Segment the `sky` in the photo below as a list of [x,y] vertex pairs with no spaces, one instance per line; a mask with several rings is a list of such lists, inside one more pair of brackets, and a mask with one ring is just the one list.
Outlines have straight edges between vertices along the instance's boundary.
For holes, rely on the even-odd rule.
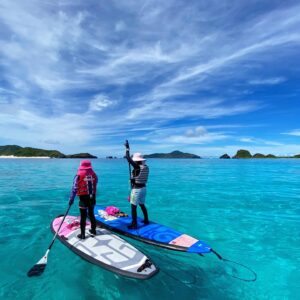
[[123,140],[128,139],[133,152],[151,153],[178,150],[205,156],[234,155],[238,149],[247,149],[254,153],[286,155],[300,154],[300,1],[257,0],[243,1],[166,0],[162,1],[134,0],[26,0],[0,0],[0,145],[12,144],[49,149],[56,149],[66,154],[82,152],[89,152],[100,157],[111,155],[122,156],[124,152]]

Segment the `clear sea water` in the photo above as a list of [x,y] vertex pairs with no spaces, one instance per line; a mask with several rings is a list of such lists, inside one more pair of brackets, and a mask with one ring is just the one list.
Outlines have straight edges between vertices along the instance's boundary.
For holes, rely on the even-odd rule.
[[[160,266],[161,272],[150,280],[142,281],[121,277],[82,260],[57,240],[50,253],[47,267],[42,277],[28,278],[25,274],[44,254],[52,238],[49,226],[52,219],[67,210],[69,189],[80,160],[0,159],[0,219],[1,223],[0,240],[0,299],[7,299],[157,299],[300,299],[300,159],[236,160],[205,159],[199,160],[149,160],[150,178],[148,186],[147,205],[152,220],[182,231],[205,241],[226,258],[245,264],[255,271],[258,277],[256,282],[244,282],[230,277],[228,273],[250,278],[252,274],[237,268],[235,272],[212,254],[201,257],[197,255],[170,251],[128,239],[137,247],[149,255]],[[129,212],[128,196],[128,165],[124,159],[109,160],[99,159],[93,161],[94,167],[100,178],[97,203],[119,206],[124,211]],[[72,205],[71,214],[78,214],[78,205]]]

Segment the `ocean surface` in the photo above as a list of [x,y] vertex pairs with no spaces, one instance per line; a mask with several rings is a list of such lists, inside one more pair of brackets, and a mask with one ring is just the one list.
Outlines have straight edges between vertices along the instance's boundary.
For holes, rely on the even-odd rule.
[[[136,300],[156,299],[300,299],[300,159],[221,160],[217,159],[187,160],[169,160],[149,159],[150,175],[148,187],[147,204],[151,220],[161,223],[203,240],[224,257],[245,265],[257,273],[257,281],[247,282],[234,278],[229,275],[251,279],[253,274],[237,265],[233,268],[210,253],[203,258],[198,255],[171,251],[127,239],[153,259],[160,268],[160,273],[151,279],[143,281],[121,277],[81,259],[57,240],[50,253],[46,270],[41,277],[29,278],[25,274],[44,254],[52,238],[50,224],[53,218],[67,210],[69,191],[80,160],[73,159],[0,159],[0,299],[129,299]],[[98,204],[114,205],[129,213],[128,194],[128,165],[124,159],[93,159],[94,168],[100,178],[97,199]],[[69,214],[79,214],[77,199]]]

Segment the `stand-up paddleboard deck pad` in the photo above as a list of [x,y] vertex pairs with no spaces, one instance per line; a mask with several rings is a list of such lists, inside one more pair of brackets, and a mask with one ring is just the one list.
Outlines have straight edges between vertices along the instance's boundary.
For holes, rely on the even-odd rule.
[[[58,235],[59,240],[77,254],[88,261],[115,273],[129,277],[140,279],[147,279],[158,273],[158,268],[144,254],[124,240],[114,234],[107,229],[99,228],[96,229],[97,235],[93,235],[89,234],[90,224],[87,220],[86,233],[86,237],[83,241],[76,236],[80,233],[80,218],[73,216],[66,216]],[[63,217],[59,216],[52,221],[51,228],[54,233],[57,231]]]
[[96,205],[94,211],[97,223],[101,226],[115,232],[132,238],[140,241],[165,248],[179,251],[195,253],[201,254],[208,253],[212,251],[211,247],[204,242],[165,226],[152,222],[147,225],[143,223],[141,218],[138,218],[138,229],[128,229],[127,226],[132,222],[131,216],[118,218],[105,215],[105,206]]

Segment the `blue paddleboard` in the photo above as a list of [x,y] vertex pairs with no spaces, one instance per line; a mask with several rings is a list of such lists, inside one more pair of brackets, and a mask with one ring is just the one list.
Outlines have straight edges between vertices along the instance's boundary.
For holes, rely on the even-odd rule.
[[116,217],[107,215],[105,211],[106,206],[96,205],[94,211],[95,217],[98,224],[99,225],[112,231],[132,238],[140,241],[165,248],[179,251],[195,253],[201,254],[208,253],[212,251],[211,247],[204,242],[188,235],[175,230],[166,226],[154,222],[150,222],[147,226],[143,223],[141,218],[138,218],[138,229],[128,229],[127,226],[132,222],[131,216],[123,217]]

